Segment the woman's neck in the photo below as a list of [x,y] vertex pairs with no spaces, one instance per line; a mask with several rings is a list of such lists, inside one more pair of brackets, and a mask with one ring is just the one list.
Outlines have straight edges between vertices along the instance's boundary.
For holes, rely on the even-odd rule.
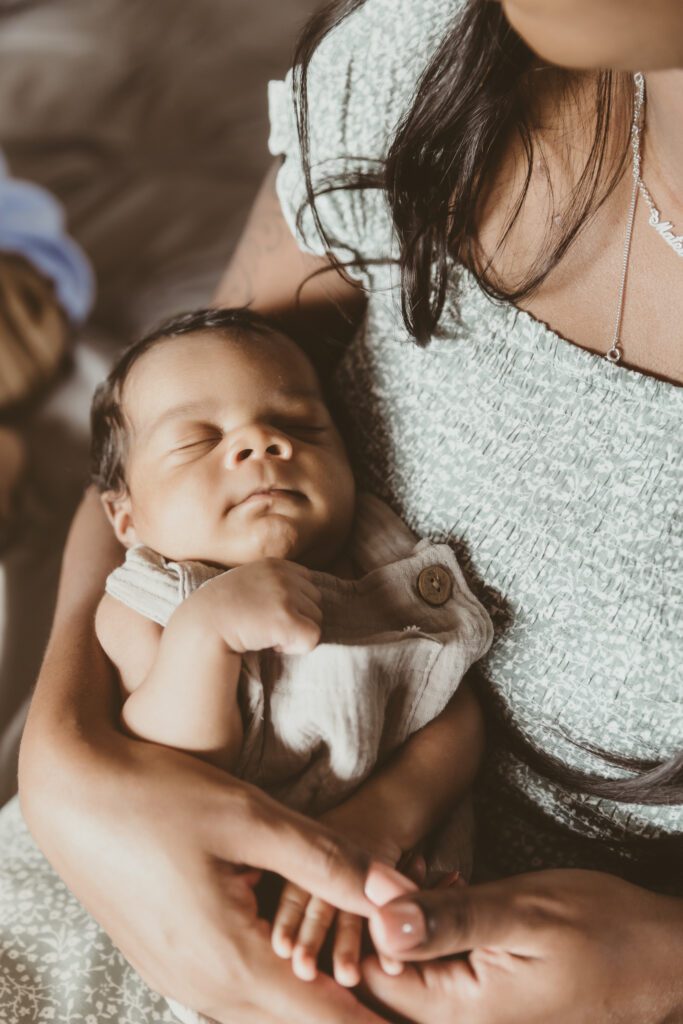
[[683,68],[646,73],[646,99],[643,168],[643,178],[663,207],[662,214],[668,213],[672,220],[676,214],[680,220],[679,211],[683,211]]

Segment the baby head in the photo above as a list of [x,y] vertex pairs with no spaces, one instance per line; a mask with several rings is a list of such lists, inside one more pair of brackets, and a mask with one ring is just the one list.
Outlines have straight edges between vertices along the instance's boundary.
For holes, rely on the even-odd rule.
[[246,309],[203,310],[174,318],[133,345],[123,354],[95,395],[92,410],[92,474],[117,537],[127,547],[143,543],[173,561],[197,560],[229,568],[268,557],[287,559],[318,569],[330,564],[348,537],[354,510],[354,480],[344,445],[328,408],[316,372],[302,349],[268,320]]

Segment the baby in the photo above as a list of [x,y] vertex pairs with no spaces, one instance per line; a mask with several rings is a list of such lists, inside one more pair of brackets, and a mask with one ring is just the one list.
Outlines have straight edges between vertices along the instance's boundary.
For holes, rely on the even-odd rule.
[[[93,404],[93,476],[116,535],[127,550],[126,562],[110,576],[96,618],[97,638],[119,673],[124,697],[122,723],[136,737],[187,750],[247,779],[297,810],[320,817],[377,856],[394,864],[441,826],[474,776],[481,749],[481,727],[474,700],[460,681],[471,664],[488,650],[493,633],[487,614],[469,591],[450,547],[418,540],[384,503],[368,495],[356,495],[352,469],[316,373],[305,353],[273,324],[248,310],[206,310],[176,318],[127,350],[97,392]],[[272,945],[304,980],[315,977],[317,958],[336,912],[292,886],[286,886],[274,921]],[[339,913],[332,952],[335,978],[348,986],[359,982],[360,922]],[[447,824],[432,847],[429,864],[448,871],[465,871],[470,835]]]

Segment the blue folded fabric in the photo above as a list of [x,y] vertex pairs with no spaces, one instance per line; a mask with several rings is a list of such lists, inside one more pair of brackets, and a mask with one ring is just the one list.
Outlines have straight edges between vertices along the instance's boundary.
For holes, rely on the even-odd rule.
[[56,296],[69,320],[75,325],[82,324],[92,308],[95,292],[95,278],[89,262],[83,251],[67,233],[62,205],[49,193],[38,185],[10,177],[5,161],[0,153],[0,251],[20,255],[28,261],[54,285]]

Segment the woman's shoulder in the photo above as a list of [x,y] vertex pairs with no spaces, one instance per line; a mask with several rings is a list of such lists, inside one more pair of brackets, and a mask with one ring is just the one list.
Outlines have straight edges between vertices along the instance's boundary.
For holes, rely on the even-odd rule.
[[[310,141],[312,153],[325,157],[357,156],[371,159],[384,157],[398,122],[408,106],[420,77],[450,23],[462,8],[464,0],[365,0],[324,37],[313,53],[307,75]],[[283,81],[270,84],[271,120],[271,150],[278,151],[278,143],[286,143],[287,130],[292,124],[292,72]],[[283,116],[277,117],[279,106],[284,106]]]
[[[376,161],[384,160],[402,116],[408,111],[420,78],[454,18],[462,10],[465,0],[365,0],[324,37],[314,51],[307,71],[308,162],[313,188],[318,194],[317,211],[328,238],[323,242],[307,204],[307,193],[302,164],[301,139],[297,122],[293,72],[283,80],[269,83],[270,125],[269,149],[273,155],[285,157],[277,182],[277,191],[284,214],[302,249],[321,255],[330,251],[329,240],[334,238],[333,253],[343,261],[359,255],[368,261],[386,259],[391,250],[392,220],[383,194],[374,189],[327,189],[326,184],[376,169]],[[368,285],[371,274],[359,272]]]
[[344,127],[347,140],[365,143],[368,156],[383,157],[401,117],[408,108],[420,78],[453,19],[463,7],[464,0],[366,0],[321,41],[311,60],[309,85],[314,131],[319,115],[313,109],[313,102],[333,112],[337,122]]

